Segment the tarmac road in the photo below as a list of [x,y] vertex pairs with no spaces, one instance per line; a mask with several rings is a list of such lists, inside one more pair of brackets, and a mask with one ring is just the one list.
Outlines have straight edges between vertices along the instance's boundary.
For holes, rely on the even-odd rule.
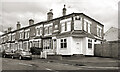
[[[1,59],[2,59],[2,70],[18,70],[17,72],[19,72],[19,70],[23,70],[28,70],[33,72],[33,70],[39,70],[39,72],[42,71],[40,72],[44,72],[41,70],[44,70],[50,72],[60,72],[60,70],[71,70],[68,72],[72,71],[71,72],[74,70],[78,70],[78,71],[79,72],[79,70],[117,70],[119,68],[115,67],[97,67],[93,66],[95,67],[91,66],[87,65],[89,66],[78,66],[72,65],[68,63],[69,64],[60,62],[53,62],[55,61],[51,62],[44,59],[40,59],[26,60],[21,60],[8,58],[0,58]],[[15,72],[13,71],[12,71],[10,72]]]
[[44,62],[43,60],[39,61],[31,60],[22,60],[7,58],[2,58],[2,69],[5,70],[46,70],[50,71],[59,70],[77,70],[81,69],[81,68],[74,66],[65,64],[57,63]]

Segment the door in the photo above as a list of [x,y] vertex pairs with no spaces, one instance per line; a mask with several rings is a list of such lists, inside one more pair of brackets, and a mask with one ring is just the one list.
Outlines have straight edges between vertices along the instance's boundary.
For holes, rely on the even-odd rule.
[[57,40],[55,38],[53,41],[53,51],[56,55],[57,45]]
[[74,53],[78,54],[81,54],[81,39],[77,38],[74,39],[75,46],[75,50],[76,52]]

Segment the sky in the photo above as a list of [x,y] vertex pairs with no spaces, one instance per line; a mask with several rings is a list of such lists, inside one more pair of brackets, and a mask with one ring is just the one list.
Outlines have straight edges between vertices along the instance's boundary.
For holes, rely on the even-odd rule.
[[53,18],[56,18],[62,16],[62,9],[64,6],[65,3],[67,10],[67,14],[73,13],[83,13],[98,21],[104,25],[104,32],[106,32],[110,27],[114,27],[118,28],[118,4],[119,0],[1,0],[0,5],[0,31],[3,31],[7,30],[8,27],[12,27],[14,31],[16,29],[16,25],[17,21],[21,21],[20,22],[23,28],[24,27],[29,25],[28,23],[29,19],[34,19],[35,23],[47,20],[47,11],[48,13],[50,9],[53,9]]

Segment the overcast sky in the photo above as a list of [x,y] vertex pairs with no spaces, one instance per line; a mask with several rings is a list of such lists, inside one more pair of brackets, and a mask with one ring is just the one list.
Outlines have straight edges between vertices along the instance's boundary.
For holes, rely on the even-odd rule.
[[67,14],[73,13],[83,13],[89,16],[103,24],[104,24],[104,32],[110,28],[111,27],[118,27],[118,4],[119,0],[2,0],[1,4],[0,5],[0,20],[2,20],[2,22],[0,24],[0,30],[4,30],[8,28],[6,27],[13,27],[13,29],[16,29],[16,22],[19,21],[20,21],[21,25],[23,26],[21,27],[28,26],[28,20],[30,19],[34,19],[35,23],[42,21],[47,20],[47,12],[51,9],[53,9],[54,16],[53,16],[54,18],[62,16],[62,9],[64,6],[65,3],[67,10]]

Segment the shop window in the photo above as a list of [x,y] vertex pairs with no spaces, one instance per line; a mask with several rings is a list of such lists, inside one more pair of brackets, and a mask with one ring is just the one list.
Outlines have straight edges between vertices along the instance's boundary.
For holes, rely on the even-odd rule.
[[43,45],[44,49],[51,49],[51,42],[52,44],[51,39],[45,39],[47,40],[43,40],[43,43],[44,47]]
[[67,48],[67,39],[61,39],[61,48]]
[[90,39],[88,39],[88,48],[92,48],[92,40]]

